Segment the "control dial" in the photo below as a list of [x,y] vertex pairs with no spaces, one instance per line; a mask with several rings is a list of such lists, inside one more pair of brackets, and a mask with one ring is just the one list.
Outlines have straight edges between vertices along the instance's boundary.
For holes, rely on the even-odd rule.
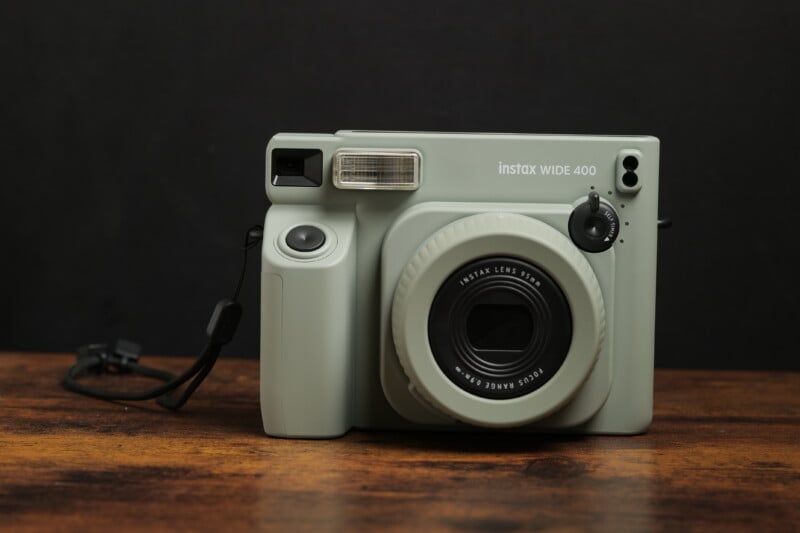
[[576,207],[570,216],[569,225],[570,236],[575,244],[582,250],[593,253],[602,252],[610,248],[618,236],[619,230],[619,219],[612,207],[601,201],[598,193],[594,191],[589,194],[587,200]]

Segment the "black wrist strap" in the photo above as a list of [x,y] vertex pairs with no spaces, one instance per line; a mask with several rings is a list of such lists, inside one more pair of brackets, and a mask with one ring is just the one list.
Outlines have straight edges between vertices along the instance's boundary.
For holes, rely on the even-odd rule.
[[[142,349],[138,344],[119,339],[112,348],[107,344],[92,344],[80,347],[77,352],[78,360],[67,372],[63,382],[64,387],[74,392],[101,399],[117,401],[137,401],[157,398],[157,403],[166,409],[177,410],[181,408],[213,368],[223,346],[232,339],[241,317],[242,309],[237,300],[244,280],[247,263],[247,252],[261,241],[263,230],[262,226],[254,226],[248,230],[243,248],[244,254],[241,273],[233,298],[220,300],[215,307],[206,330],[208,342],[200,355],[190,367],[179,375],[139,364]],[[163,381],[163,385],[146,391],[128,392],[91,387],[80,383],[77,378],[90,374],[113,374],[134,374]],[[190,380],[192,380],[180,395],[174,396],[170,394]]]

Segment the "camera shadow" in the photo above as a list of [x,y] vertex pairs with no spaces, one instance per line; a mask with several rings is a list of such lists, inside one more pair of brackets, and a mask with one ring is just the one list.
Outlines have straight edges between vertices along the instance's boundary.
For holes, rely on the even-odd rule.
[[492,430],[475,430],[455,431],[451,429],[438,431],[387,431],[358,429],[350,432],[346,438],[361,443],[392,449],[439,451],[446,452],[491,453],[545,452],[560,448],[565,444],[575,445],[589,442],[591,436],[572,434],[526,433]]

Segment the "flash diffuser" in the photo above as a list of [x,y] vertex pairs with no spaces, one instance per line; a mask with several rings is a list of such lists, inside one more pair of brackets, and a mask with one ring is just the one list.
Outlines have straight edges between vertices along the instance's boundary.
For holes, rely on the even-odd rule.
[[419,187],[420,179],[420,153],[413,151],[366,151],[340,150],[335,153],[333,160],[333,180],[334,186],[340,189],[369,190],[415,190]]

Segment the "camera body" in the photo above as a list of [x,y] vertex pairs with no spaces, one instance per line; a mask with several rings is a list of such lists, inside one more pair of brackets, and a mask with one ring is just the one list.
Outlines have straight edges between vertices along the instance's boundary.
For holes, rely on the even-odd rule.
[[645,431],[652,417],[659,140],[648,136],[534,135],[339,131],[335,134],[278,134],[269,141],[266,153],[268,209],[264,229],[261,290],[261,407],[265,433],[278,437],[329,438],[343,435],[351,428],[520,431],[633,434]]

